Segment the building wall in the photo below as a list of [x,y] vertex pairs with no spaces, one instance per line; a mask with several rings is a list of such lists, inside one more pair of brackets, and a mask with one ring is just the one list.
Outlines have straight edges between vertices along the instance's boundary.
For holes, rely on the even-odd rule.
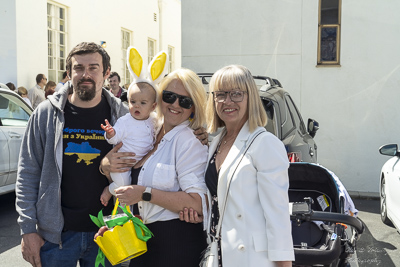
[[181,64],[181,14],[173,11],[176,10],[181,9],[181,0],[168,0],[170,1],[163,0],[159,0],[161,6],[163,11],[159,18],[162,20],[161,26],[161,37],[158,39],[162,40],[160,50],[164,50],[168,52],[168,46],[174,47],[175,55],[175,69],[180,68]]
[[47,67],[48,63],[47,50],[47,2],[42,0],[38,1],[18,0],[16,3],[16,14],[17,28],[16,26],[17,44],[16,48],[17,57],[16,66],[17,82],[16,87],[23,86],[28,90],[36,84],[36,75],[40,73],[47,75]]
[[378,154],[378,148],[385,143],[398,143],[399,139],[398,135],[400,116],[400,108],[397,104],[398,92],[400,86],[399,49],[395,49],[400,40],[398,33],[400,22],[395,13],[400,7],[400,2],[395,0],[387,0],[384,5],[379,2],[371,0],[360,1],[350,0],[342,1],[341,54],[341,67],[317,67],[318,13],[318,1],[257,1],[253,0],[245,1],[215,1],[207,0],[201,1],[187,0],[182,2],[182,66],[192,69],[197,72],[212,72],[228,64],[241,64],[247,66],[254,75],[266,75],[279,79],[285,89],[290,92],[305,119],[312,118],[320,122],[320,129],[315,137],[318,147],[318,162],[335,172],[349,191],[356,191],[366,195],[377,195],[379,188],[379,175],[382,165],[388,158]]
[[[161,36],[167,36],[162,49],[167,50],[169,44],[175,47],[176,66],[180,67],[181,50],[180,27],[180,19],[165,21],[164,33],[160,35],[159,16],[159,6],[166,6],[165,16],[175,18],[180,16],[181,8],[179,0],[149,0],[145,1],[135,0],[120,0],[114,3],[106,0],[59,0],[55,1],[39,0],[9,0],[2,3],[0,11],[7,16],[0,16],[0,34],[7,37],[7,42],[0,43],[0,82],[15,81],[16,86],[24,86],[29,89],[35,84],[35,78],[38,73],[43,73],[47,75],[48,66],[47,49],[47,3],[64,6],[67,12],[67,54],[77,44],[83,41],[91,41],[100,44],[100,41],[107,41],[106,49],[111,58],[112,71],[116,71],[121,74],[123,67],[123,54],[121,48],[121,28],[132,32],[131,44],[138,48],[147,64],[148,49],[147,38],[156,39],[156,50],[160,49],[159,44]],[[154,21],[154,13],[157,17],[157,21]]]
[[0,82],[5,84],[9,82],[16,84],[17,77],[16,72],[17,67],[16,62],[17,57],[16,48],[17,39],[16,34],[16,5],[15,0],[6,1],[0,5],[0,32],[2,32],[2,40],[0,43],[0,73],[2,73],[2,78]]

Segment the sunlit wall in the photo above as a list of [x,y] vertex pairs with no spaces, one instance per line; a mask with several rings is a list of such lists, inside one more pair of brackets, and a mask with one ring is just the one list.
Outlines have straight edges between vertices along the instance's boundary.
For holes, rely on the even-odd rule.
[[387,143],[400,143],[400,108],[398,104],[400,85],[400,64],[399,35],[400,21],[396,12],[400,9],[400,1],[390,0],[383,3],[371,0],[360,1],[350,0],[342,1],[341,20],[340,66],[321,67],[317,65],[318,35],[318,1],[277,1],[273,0],[257,1],[222,0],[218,1],[206,0],[202,1],[186,0],[182,2],[182,65],[198,72],[213,72],[228,64],[241,64],[247,66],[254,75],[266,75],[279,79],[285,89],[289,92],[300,109],[304,120],[312,118],[320,122],[320,129],[315,137],[318,147],[318,159],[319,163],[334,171],[343,182],[349,191],[366,195],[376,195],[379,190],[379,176],[382,165],[389,158],[378,154],[378,147]]

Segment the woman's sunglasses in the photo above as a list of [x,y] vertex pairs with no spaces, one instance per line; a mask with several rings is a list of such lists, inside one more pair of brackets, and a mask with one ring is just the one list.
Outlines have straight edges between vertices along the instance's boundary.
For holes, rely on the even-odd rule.
[[162,100],[167,103],[169,104],[173,104],[176,100],[178,97],[179,101],[179,106],[185,109],[190,109],[193,105],[194,104],[193,101],[190,97],[186,96],[184,96],[174,93],[173,92],[164,90],[162,93]]

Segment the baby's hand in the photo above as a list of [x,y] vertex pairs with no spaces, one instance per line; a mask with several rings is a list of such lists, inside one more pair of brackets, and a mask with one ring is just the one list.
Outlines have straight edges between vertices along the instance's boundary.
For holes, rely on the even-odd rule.
[[101,124],[101,128],[106,131],[106,137],[109,139],[115,136],[115,132],[114,128],[110,125],[107,119],[105,119],[105,121],[106,125]]

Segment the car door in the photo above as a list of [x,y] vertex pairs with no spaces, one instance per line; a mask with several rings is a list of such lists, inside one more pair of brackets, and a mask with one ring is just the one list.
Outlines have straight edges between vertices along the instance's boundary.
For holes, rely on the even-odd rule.
[[400,197],[399,199],[400,193],[400,157],[394,157],[390,160],[393,164],[393,167],[389,173],[385,180],[386,186],[385,184],[385,189],[387,192],[387,206],[392,222],[396,225],[397,229],[400,229],[400,213],[399,215],[400,207]]
[[[2,128],[0,125],[0,194],[1,192],[1,187],[6,184],[7,179],[9,174],[9,156],[8,139],[1,129]],[[0,109],[0,113],[1,115],[1,111]]]
[[8,172],[7,179],[5,173],[2,177],[4,179],[1,185],[0,193],[9,192],[14,190],[17,175],[17,171],[20,149],[22,140],[30,115],[32,111],[20,97],[13,92],[4,92],[3,89],[0,93],[0,129],[2,134],[1,139],[1,152],[0,165],[6,166],[8,160]]
[[291,142],[292,147],[292,151],[296,152],[300,152],[301,156],[301,160],[305,162],[316,162],[316,149],[315,143],[312,137],[308,133],[298,110],[289,94],[285,94],[285,99],[287,111],[286,113],[288,118],[287,121],[292,125],[289,136],[294,139]]

